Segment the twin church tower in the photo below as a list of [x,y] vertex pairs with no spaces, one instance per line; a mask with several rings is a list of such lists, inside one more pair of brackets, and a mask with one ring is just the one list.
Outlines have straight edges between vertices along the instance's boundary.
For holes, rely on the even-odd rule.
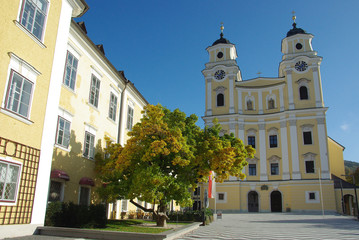
[[272,78],[260,77],[243,81],[240,69],[236,62],[237,54],[236,46],[223,36],[223,25],[221,29],[220,38],[207,48],[209,55],[209,61],[202,72],[205,79],[206,90],[205,113],[204,120],[206,126],[211,126],[215,118],[222,125],[223,133],[232,133],[247,145],[252,145],[256,151],[255,158],[247,160],[249,164],[243,170],[247,177],[243,182],[234,177],[223,183],[216,185],[216,203],[211,202],[212,207],[226,211],[261,212],[320,210],[323,191],[327,200],[323,202],[325,210],[336,211],[335,191],[332,178],[332,174],[340,177],[344,172],[343,147],[327,136],[326,123],[326,108],[323,101],[320,67],[322,59],[312,47],[313,35],[297,27],[294,16],[293,28],[289,30],[281,45],[282,59],[279,65],[278,77]]

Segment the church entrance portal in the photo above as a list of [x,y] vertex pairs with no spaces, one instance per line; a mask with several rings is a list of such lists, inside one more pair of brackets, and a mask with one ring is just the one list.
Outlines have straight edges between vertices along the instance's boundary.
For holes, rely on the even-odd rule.
[[258,197],[258,193],[254,191],[252,191],[248,193],[248,212],[258,212],[259,210]]
[[353,195],[347,194],[345,195],[344,196],[344,214],[349,215],[354,215],[356,213],[354,201]]
[[271,194],[270,198],[271,200],[271,211],[274,212],[282,212],[282,196],[280,192],[278,191],[273,191]]

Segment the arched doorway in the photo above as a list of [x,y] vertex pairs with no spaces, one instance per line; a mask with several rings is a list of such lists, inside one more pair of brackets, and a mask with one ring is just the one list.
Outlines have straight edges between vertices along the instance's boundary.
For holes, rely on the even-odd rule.
[[252,191],[248,193],[248,212],[257,212],[259,211],[258,194],[257,192],[253,191]]
[[282,194],[278,191],[273,191],[270,196],[271,202],[271,211],[274,212],[282,212]]
[[355,212],[354,209],[355,208],[353,195],[349,194],[345,194],[343,198],[344,202],[344,214],[349,215],[354,215]]

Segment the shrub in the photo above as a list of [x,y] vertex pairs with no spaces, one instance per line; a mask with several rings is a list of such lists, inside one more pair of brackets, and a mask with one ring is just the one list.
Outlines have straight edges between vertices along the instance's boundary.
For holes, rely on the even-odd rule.
[[[177,212],[172,212],[168,213],[168,218],[169,216],[170,221],[188,221],[199,222],[203,222],[204,216],[203,217],[204,211],[202,210],[193,210],[195,211],[189,210],[191,211]],[[206,219],[210,219],[210,216],[213,216],[213,214],[212,210],[207,208],[205,211]]]
[[106,209],[104,205],[92,205],[88,206],[84,205],[77,205],[72,202],[68,203],[53,202],[48,204],[45,222],[45,225],[50,226],[64,227],[77,228],[92,228],[105,227],[107,223],[106,213]]

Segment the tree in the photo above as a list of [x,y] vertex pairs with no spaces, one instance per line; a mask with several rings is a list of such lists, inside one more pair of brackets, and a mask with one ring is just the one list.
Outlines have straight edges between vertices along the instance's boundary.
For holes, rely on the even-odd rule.
[[[129,134],[130,138],[124,147],[107,141],[105,159],[97,156],[96,163],[97,176],[106,184],[99,191],[100,196],[106,200],[111,201],[121,198],[130,199],[131,203],[145,211],[153,213],[156,217],[158,226],[166,226],[166,205],[173,199],[182,206],[188,206],[192,204],[190,188],[193,192],[199,182],[207,182],[210,172],[214,170],[216,182],[221,182],[231,175],[242,179],[246,176],[241,172],[242,168],[247,165],[246,158],[253,158],[254,150],[251,146],[244,146],[241,140],[227,134],[220,136],[221,127],[216,121],[213,127],[202,130],[195,124],[198,119],[196,115],[187,116],[178,109],[171,111],[160,105],[149,105],[144,108],[143,117],[140,122],[135,125]],[[157,210],[145,208],[135,202],[135,198],[158,205]]]

